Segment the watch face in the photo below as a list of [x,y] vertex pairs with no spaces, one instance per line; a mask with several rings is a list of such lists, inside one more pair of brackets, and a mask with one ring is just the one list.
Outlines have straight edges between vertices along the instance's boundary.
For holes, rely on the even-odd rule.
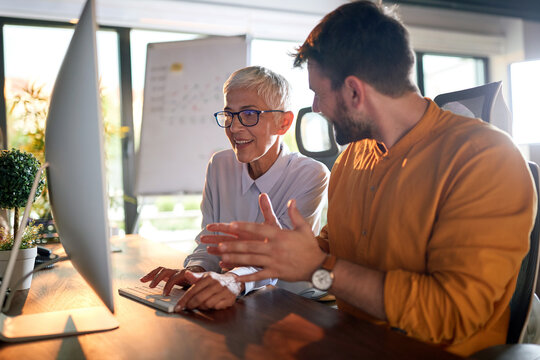
[[327,270],[323,269],[318,269],[313,273],[312,278],[312,283],[315,288],[323,291],[327,290],[331,287],[333,280],[333,274]]

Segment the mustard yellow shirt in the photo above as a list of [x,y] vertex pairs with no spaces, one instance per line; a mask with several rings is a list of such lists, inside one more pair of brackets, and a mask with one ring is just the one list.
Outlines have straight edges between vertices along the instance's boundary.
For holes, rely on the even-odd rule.
[[[320,240],[328,240],[330,252],[339,258],[386,272],[384,288],[384,304],[389,326],[400,328],[410,336],[428,342],[438,344],[457,354],[466,355],[492,345],[505,343],[509,319],[509,306],[522,259],[528,251],[529,237],[533,222],[536,200],[533,181],[525,161],[509,136],[480,120],[463,117],[441,110],[431,99],[427,111],[417,125],[389,149],[373,140],[364,140],[350,144],[341,155],[332,169],[329,187],[328,223],[320,235]],[[359,316],[366,316],[361,311],[338,299],[338,307]]]

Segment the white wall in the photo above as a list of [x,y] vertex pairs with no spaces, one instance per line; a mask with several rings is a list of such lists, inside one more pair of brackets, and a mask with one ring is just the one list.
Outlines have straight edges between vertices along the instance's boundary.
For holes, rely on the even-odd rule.
[[524,21],[524,30],[525,60],[536,60],[540,59],[540,22]]
[[[261,38],[302,41],[324,15],[348,0],[224,0],[96,0],[98,23],[102,25],[122,26],[149,29],[221,35],[247,34]],[[469,54],[492,57],[503,57],[507,62],[525,58],[525,51],[540,58],[540,45],[535,35],[540,31],[540,23],[524,22],[520,19],[447,10],[401,5],[399,10],[406,25],[410,28],[412,41],[418,50]],[[85,0],[0,0],[0,16],[61,21],[68,21],[77,18]],[[500,75],[495,68],[492,75]]]
[[[343,0],[274,0],[270,1],[260,0],[231,0],[199,1],[145,0],[96,0],[97,21],[101,25],[122,26],[158,30],[164,30],[217,35],[229,35],[248,34],[254,37],[298,41],[303,40],[324,14],[347,1]],[[85,0],[0,0],[0,16],[61,21],[69,21],[77,18]]]

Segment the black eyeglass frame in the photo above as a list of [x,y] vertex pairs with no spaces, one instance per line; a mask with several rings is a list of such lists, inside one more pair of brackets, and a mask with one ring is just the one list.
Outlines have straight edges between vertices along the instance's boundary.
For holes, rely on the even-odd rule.
[[[246,109],[238,112],[225,111],[227,110],[219,111],[213,114],[219,127],[224,128],[228,128],[233,125],[232,124],[234,120],[235,116],[236,116],[242,125],[246,127],[252,127],[257,125],[260,119],[260,115],[264,113],[280,112],[283,113],[286,111],[282,110],[265,110],[261,111],[261,110]],[[254,124],[250,124],[250,125],[244,123],[242,119],[240,114],[244,112],[253,112],[257,114],[257,120]],[[218,119],[218,115],[224,113],[228,114],[230,115],[232,119],[229,125],[230,126],[222,126],[219,121]]]

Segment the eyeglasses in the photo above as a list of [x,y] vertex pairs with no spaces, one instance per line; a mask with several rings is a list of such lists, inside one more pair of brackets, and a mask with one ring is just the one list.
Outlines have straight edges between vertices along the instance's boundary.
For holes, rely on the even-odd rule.
[[235,116],[237,116],[241,124],[246,127],[251,127],[257,125],[259,121],[260,114],[265,113],[275,112],[279,112],[283,113],[283,110],[267,110],[263,111],[247,109],[238,112],[220,111],[213,114],[216,120],[218,125],[223,128],[228,128],[231,126]]

